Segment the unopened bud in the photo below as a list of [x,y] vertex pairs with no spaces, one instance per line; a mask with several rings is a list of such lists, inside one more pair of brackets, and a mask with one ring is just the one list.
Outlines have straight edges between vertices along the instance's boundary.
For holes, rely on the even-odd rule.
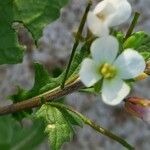
[[145,79],[149,77],[149,75],[143,72],[143,73],[140,74],[140,75],[135,78],[136,81],[140,81]]
[[129,113],[137,117],[142,119],[148,123],[149,125],[150,123],[150,100],[136,97],[129,97],[131,98],[127,98],[125,101],[125,110]]

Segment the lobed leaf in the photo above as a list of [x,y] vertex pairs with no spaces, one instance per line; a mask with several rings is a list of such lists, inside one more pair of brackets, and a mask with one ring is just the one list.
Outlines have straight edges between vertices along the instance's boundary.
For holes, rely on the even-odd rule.
[[0,49],[0,64],[12,64],[21,63],[23,58],[24,50],[24,48],[20,45],[19,44],[17,34],[13,28],[12,29],[12,24],[15,22],[19,22],[23,24],[32,34],[34,39],[37,41],[42,35],[42,31],[44,27],[50,23],[58,18],[60,14],[60,9],[70,0],[0,0],[0,42],[1,40]]
[[42,118],[44,121],[46,126],[45,131],[47,133],[52,150],[59,150],[64,143],[70,141],[72,138],[74,133],[73,130],[73,125],[79,125],[83,124],[82,120],[77,115],[72,112],[69,111],[62,108],[58,108],[53,106],[52,107],[50,102],[49,104],[45,104],[37,111],[36,116],[38,118]]

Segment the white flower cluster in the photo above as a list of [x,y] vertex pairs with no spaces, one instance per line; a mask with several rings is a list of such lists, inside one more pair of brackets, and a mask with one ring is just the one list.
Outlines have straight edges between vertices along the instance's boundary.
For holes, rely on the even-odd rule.
[[91,54],[92,58],[87,58],[83,60],[79,74],[81,80],[86,87],[90,87],[99,81],[103,80],[102,88],[101,93],[102,91],[102,100],[107,104],[112,105],[116,105],[120,103],[130,92],[130,88],[128,84],[123,80],[131,79],[136,77],[141,74],[144,70],[146,65],[143,57],[136,51],[132,49],[125,49],[118,57],[119,44],[118,40],[114,37],[109,34],[109,28],[122,23],[126,21],[131,15],[132,10],[130,5],[127,0],[104,0],[98,4],[93,11],[88,13],[87,22],[88,26],[91,32],[98,37],[91,45]]

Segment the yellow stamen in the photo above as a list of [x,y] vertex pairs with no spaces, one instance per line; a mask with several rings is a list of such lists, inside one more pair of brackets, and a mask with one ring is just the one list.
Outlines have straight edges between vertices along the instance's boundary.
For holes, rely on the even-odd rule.
[[114,66],[107,63],[103,64],[100,68],[99,72],[105,79],[109,79],[114,77],[116,74],[116,68]]

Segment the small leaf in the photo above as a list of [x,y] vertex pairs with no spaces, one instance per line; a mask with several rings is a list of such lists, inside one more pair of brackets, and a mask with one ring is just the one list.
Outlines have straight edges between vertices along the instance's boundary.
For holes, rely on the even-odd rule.
[[140,31],[135,33],[125,41],[124,46],[125,50],[127,48],[132,48],[138,51],[143,56],[146,61],[150,59],[150,36],[144,32],[142,31]]
[[61,110],[61,111],[69,122],[72,124],[70,125],[77,125],[78,126],[83,127],[83,122],[81,118],[74,113],[68,110],[63,110],[65,109]]
[[135,50],[140,47],[141,47],[142,43],[146,40],[145,39],[146,34],[142,31],[140,31],[135,33],[127,39],[124,43],[123,47],[125,48],[123,49],[131,48],[135,49]]
[[49,139],[52,150],[59,150],[63,143],[71,140],[73,136],[73,129],[69,122],[66,119],[62,113],[58,108],[53,107],[49,105],[43,105],[40,110],[36,113],[37,118],[43,118],[45,120],[46,126],[45,132],[48,134]]

